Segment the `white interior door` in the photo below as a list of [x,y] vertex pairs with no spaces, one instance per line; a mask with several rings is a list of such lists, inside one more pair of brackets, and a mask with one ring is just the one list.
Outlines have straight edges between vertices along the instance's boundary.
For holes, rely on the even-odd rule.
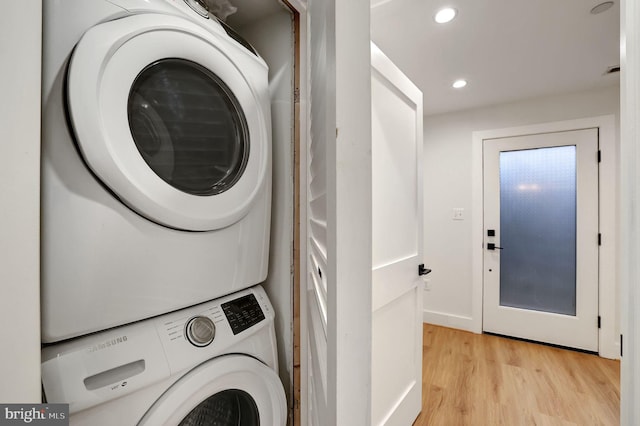
[[484,140],[484,287],[483,330],[490,332],[593,351],[598,349],[598,129],[585,129],[571,131]]
[[422,237],[422,145],[423,141],[422,114],[422,92],[372,43],[372,225],[373,229],[372,242],[373,325],[372,336],[372,423],[376,425],[411,425],[421,410],[422,366],[422,281],[417,272],[423,256]]

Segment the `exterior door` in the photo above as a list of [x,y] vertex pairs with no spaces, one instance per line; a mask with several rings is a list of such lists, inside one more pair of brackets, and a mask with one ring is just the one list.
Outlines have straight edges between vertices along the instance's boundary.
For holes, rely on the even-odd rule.
[[592,351],[598,351],[598,129],[589,129],[484,140],[484,293],[483,330],[506,335]]
[[422,145],[423,141],[422,114],[422,92],[372,43],[372,229],[372,292],[373,312],[372,349],[372,425],[411,425],[421,410],[422,370],[422,281],[417,272],[423,257],[422,232],[423,223],[422,192]]

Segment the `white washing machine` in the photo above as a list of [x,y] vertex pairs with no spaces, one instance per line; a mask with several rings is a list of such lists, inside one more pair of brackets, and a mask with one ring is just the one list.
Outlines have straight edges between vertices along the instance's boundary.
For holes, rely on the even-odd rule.
[[43,51],[42,208],[42,342],[56,342],[194,305],[262,282],[267,276],[271,197],[271,133],[267,65],[246,42],[207,13],[199,0],[53,0],[44,2]]
[[70,425],[105,426],[215,425],[222,426],[280,426],[286,424],[287,414],[285,394],[277,373],[277,356],[272,307],[263,289],[258,286],[217,300],[151,319],[47,347],[42,351],[42,380],[47,403],[69,403]]

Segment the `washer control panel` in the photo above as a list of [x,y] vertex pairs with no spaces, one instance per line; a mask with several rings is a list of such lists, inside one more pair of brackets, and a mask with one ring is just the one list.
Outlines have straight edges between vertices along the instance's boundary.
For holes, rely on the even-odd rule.
[[264,289],[258,285],[224,297],[160,316],[42,348],[42,383],[48,402],[70,403],[69,412],[73,413],[104,403],[158,383],[171,377],[175,379],[201,363],[226,354],[241,354],[258,358],[273,367],[277,361],[274,357],[275,351],[274,313]]
[[265,319],[264,314],[254,294],[252,293],[231,301],[222,304],[221,306],[226,317],[230,325],[233,334],[236,335]]
[[203,347],[209,345],[214,340],[216,328],[212,320],[206,316],[197,316],[190,319],[187,323],[185,329],[187,340],[192,344],[199,347]]

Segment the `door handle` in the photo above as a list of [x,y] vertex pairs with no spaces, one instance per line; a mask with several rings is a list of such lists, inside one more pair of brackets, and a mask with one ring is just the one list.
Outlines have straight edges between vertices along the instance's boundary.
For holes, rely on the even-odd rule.
[[429,274],[433,270],[425,268],[424,264],[420,264],[418,268],[418,272],[419,276],[421,276]]
[[488,243],[487,246],[487,250],[493,250],[491,251],[498,249],[496,250],[501,250],[504,248],[496,246],[494,243]]

